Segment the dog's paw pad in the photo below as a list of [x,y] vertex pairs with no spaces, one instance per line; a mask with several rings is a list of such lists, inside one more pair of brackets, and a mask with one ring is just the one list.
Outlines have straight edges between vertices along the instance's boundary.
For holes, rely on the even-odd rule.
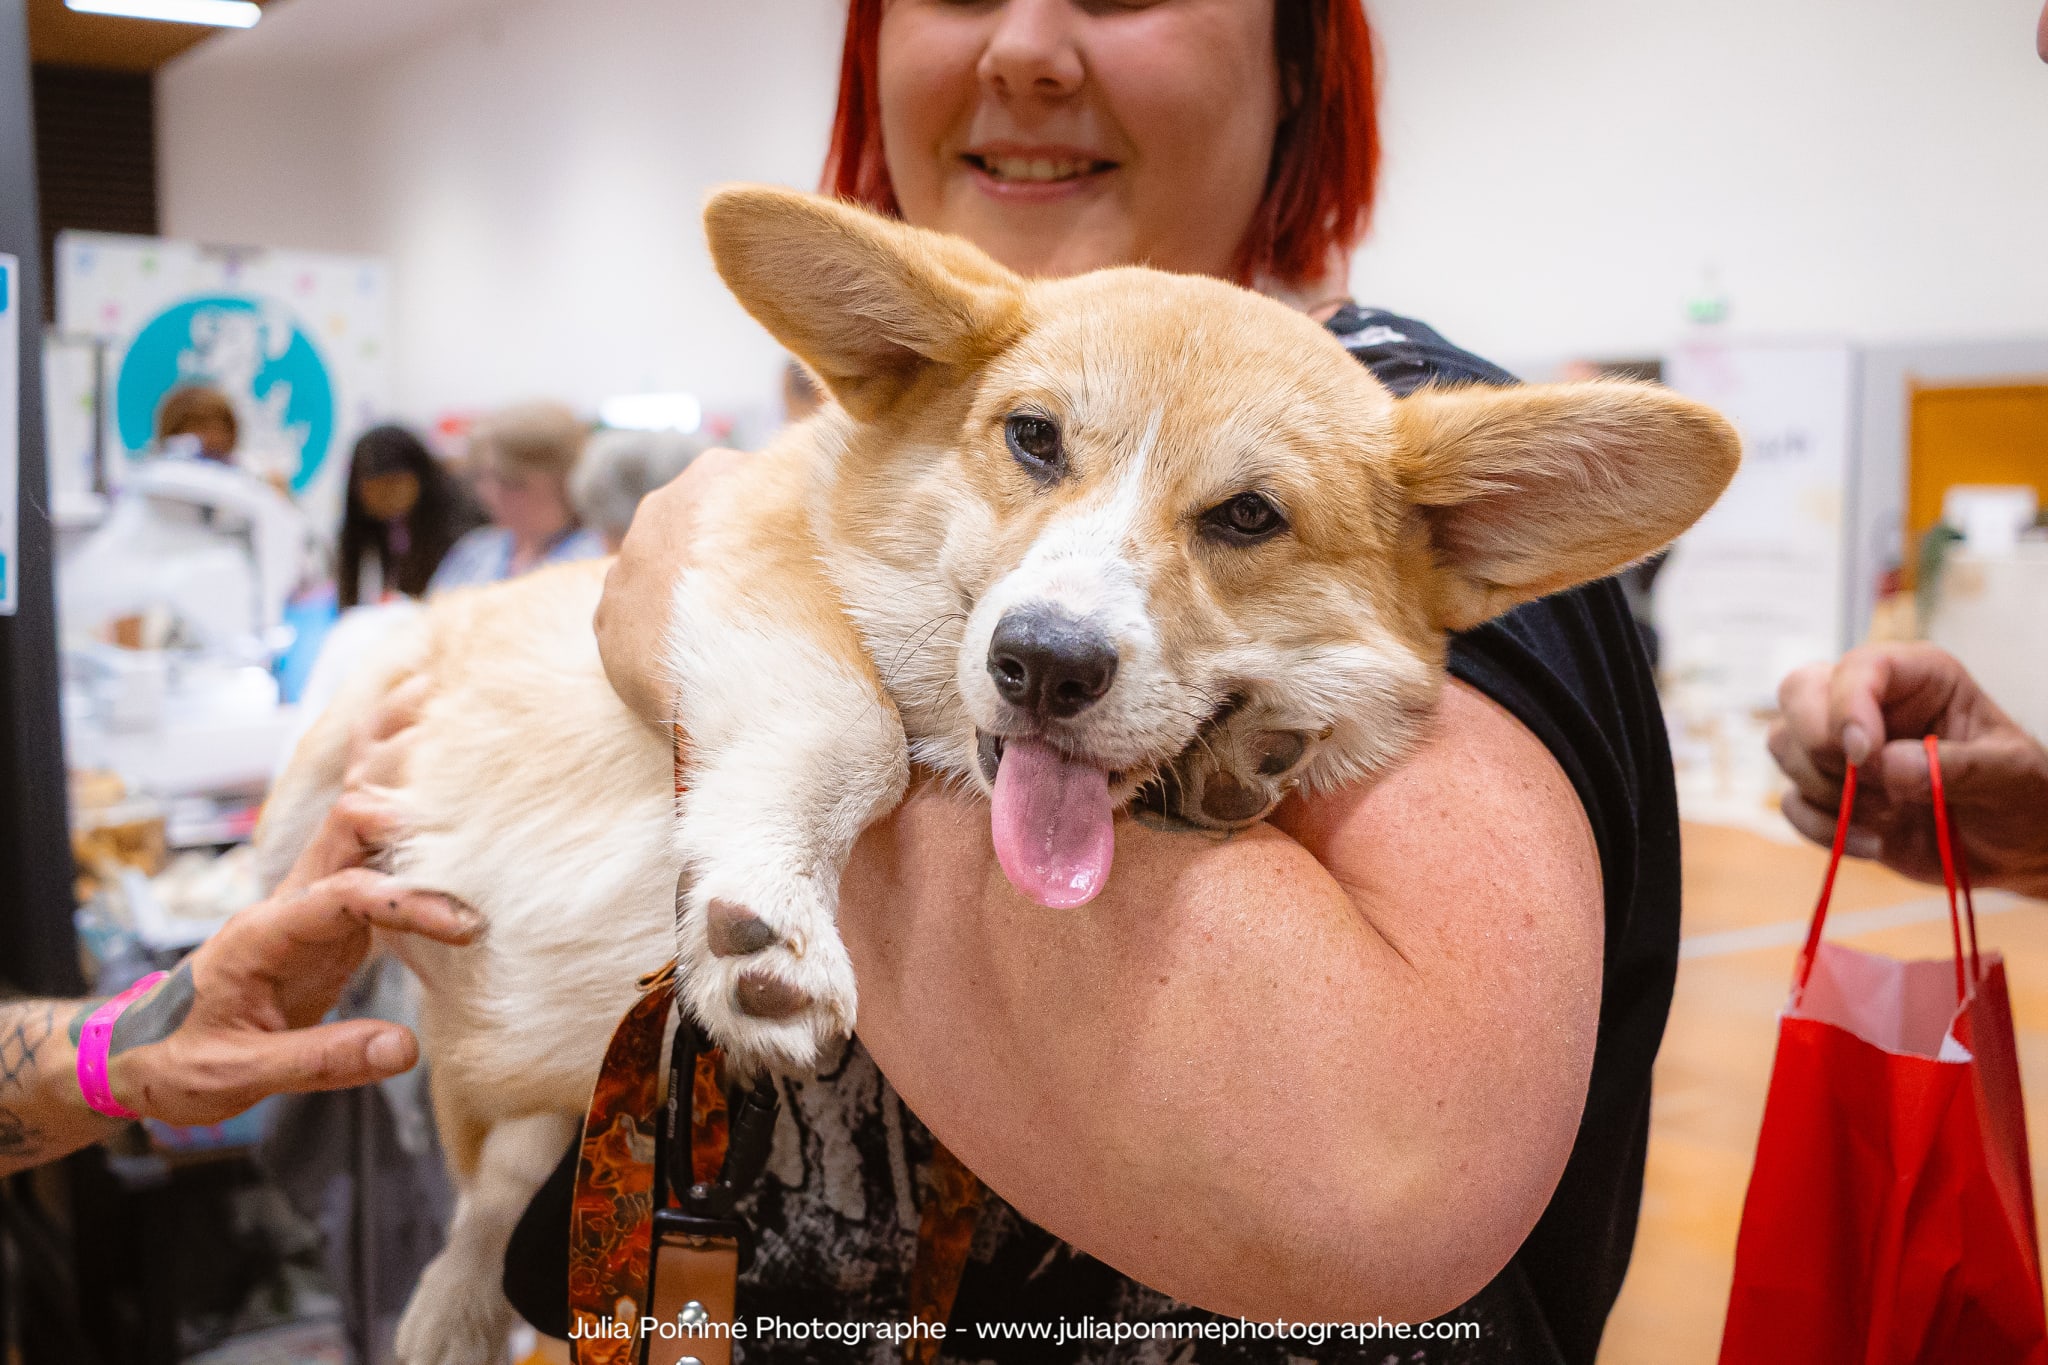
[[699,871],[688,888],[679,946],[685,964],[684,997],[693,1015],[742,1075],[764,1068],[800,1074],[813,1071],[824,1052],[853,1031],[858,996],[850,963],[833,921],[835,905],[827,880],[806,876],[771,876],[774,867],[729,869],[712,862]]
[[1264,784],[1246,783],[1225,769],[1210,775],[1202,790],[1201,807],[1204,814],[1220,824],[1239,824],[1256,819],[1274,803],[1274,797]]
[[740,977],[734,987],[734,1004],[741,1012],[756,1019],[781,1020],[790,1018],[809,1008],[812,1003],[811,997],[798,987],[767,972],[750,972]]
[[722,899],[714,898],[708,903],[706,917],[707,947],[717,957],[749,956],[766,949],[777,941],[778,935],[766,922],[744,906]]

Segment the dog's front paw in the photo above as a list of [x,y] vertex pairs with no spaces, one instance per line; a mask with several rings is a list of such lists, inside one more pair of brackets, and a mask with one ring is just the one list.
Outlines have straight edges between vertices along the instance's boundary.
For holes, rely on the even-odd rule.
[[835,923],[836,893],[817,877],[800,874],[769,877],[756,868],[733,875],[714,865],[692,880],[687,872],[679,889],[680,932],[686,970],[683,995],[696,1017],[740,1075],[765,1067],[800,1074],[816,1071],[822,1057],[853,1033],[857,997],[852,968]]
[[500,1286],[500,1273],[476,1265],[452,1246],[427,1265],[397,1327],[393,1348],[396,1365],[495,1365],[504,1358],[513,1311]]
[[1155,826],[1179,830],[1193,829],[1229,833],[1264,817],[1292,790],[1320,736],[1285,727],[1256,703],[1235,699],[1207,721],[1194,741],[1132,798],[1132,816]]

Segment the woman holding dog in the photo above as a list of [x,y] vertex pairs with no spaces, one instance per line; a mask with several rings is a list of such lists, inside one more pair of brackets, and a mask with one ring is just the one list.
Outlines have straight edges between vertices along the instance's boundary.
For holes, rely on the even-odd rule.
[[[1672,776],[1652,680],[1619,589],[1605,583],[1531,606],[1457,640],[1432,744],[1374,787],[1289,803],[1272,823],[1223,842],[1122,824],[1116,879],[1088,911],[1056,916],[1018,899],[996,869],[981,801],[926,785],[864,840],[843,888],[842,926],[862,985],[860,1044],[833,1075],[789,1088],[806,1131],[780,1145],[757,1210],[765,1251],[741,1286],[743,1311],[857,1321],[904,1317],[915,1230],[927,1119],[990,1185],[1087,1248],[1069,1247],[990,1195],[957,1296],[947,1359],[1104,1359],[1102,1345],[999,1342],[980,1333],[1004,1322],[1203,1320],[1165,1294],[1262,1319],[1424,1321],[1448,1313],[1453,1325],[1422,1347],[1429,1359],[1591,1362],[1627,1263],[1640,1192],[1651,1074],[1677,963],[1679,857]],[[826,188],[918,225],[961,234],[1020,272],[1051,276],[1134,262],[1237,280],[1285,298],[1328,324],[1398,394],[1426,382],[1513,382],[1416,323],[1356,307],[1346,296],[1350,252],[1365,228],[1377,165],[1372,54],[1357,0],[987,0],[853,0]],[[642,504],[597,622],[608,674],[634,709],[663,726],[671,708],[655,658],[673,573],[691,555],[690,505],[730,455],[709,459]],[[1296,1340],[1198,1344],[1196,1361],[1383,1360],[1388,1342]],[[559,1311],[559,1265],[521,1264],[523,1233],[507,1272],[515,1298],[538,1322]],[[747,1360],[808,1359],[805,1346],[748,1342]]]

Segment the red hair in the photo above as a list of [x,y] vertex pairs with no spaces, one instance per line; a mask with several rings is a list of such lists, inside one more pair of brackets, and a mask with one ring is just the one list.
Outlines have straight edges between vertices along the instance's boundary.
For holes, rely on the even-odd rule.
[[[1277,131],[1263,197],[1237,253],[1234,272],[1242,284],[1269,278],[1291,288],[1319,280],[1333,254],[1350,251],[1364,235],[1376,190],[1380,149],[1376,119],[1377,74],[1369,26],[1360,0],[1275,0],[1274,43],[1288,109]],[[850,0],[838,99],[821,189],[893,217],[902,216],[883,155],[878,80],[878,49],[883,0]]]

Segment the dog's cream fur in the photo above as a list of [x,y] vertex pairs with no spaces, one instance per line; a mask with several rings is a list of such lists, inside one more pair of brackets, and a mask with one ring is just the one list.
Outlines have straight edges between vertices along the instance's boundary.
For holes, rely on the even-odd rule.
[[[714,197],[706,221],[716,263],[743,304],[817,373],[837,402],[748,462],[701,507],[693,563],[679,574],[667,646],[691,757],[679,818],[671,802],[670,742],[630,714],[606,684],[589,627],[604,567],[576,565],[441,601],[403,632],[314,729],[273,798],[262,840],[273,873],[287,867],[339,788],[350,727],[402,677],[432,680],[400,799],[410,826],[388,857],[400,876],[466,899],[488,917],[487,937],[473,948],[394,943],[425,983],[421,1027],[443,1139],[462,1191],[455,1228],[408,1310],[398,1345],[406,1365],[477,1365],[496,1349],[508,1320],[497,1273],[513,1219],[564,1144],[636,978],[680,951],[689,1005],[738,1064],[804,1068],[855,1025],[855,980],[834,924],[837,875],[857,835],[899,800],[911,761],[987,787],[982,737],[1034,733],[1111,774],[1113,797],[1183,824],[1230,827],[1263,813],[1290,785],[1351,783],[1397,763],[1413,745],[1441,684],[1445,634],[1650,554],[1701,515],[1734,472],[1735,434],[1708,409],[1652,387],[1612,384],[1427,392],[1397,402],[1318,325],[1280,305],[1213,280],[1129,269],[1027,283],[964,244],[792,192],[743,188]],[[1005,611],[1048,603],[1114,642],[1118,671],[1102,699],[1068,721],[1037,721],[1008,705],[989,679],[989,640]],[[1022,411],[1058,425],[1065,464],[1033,476],[1006,444],[1006,420]],[[1231,541],[1207,513],[1250,490],[1282,511],[1286,529],[1254,544]],[[766,942],[713,952],[713,903]],[[792,1013],[746,1007],[749,982],[799,1003]]]

